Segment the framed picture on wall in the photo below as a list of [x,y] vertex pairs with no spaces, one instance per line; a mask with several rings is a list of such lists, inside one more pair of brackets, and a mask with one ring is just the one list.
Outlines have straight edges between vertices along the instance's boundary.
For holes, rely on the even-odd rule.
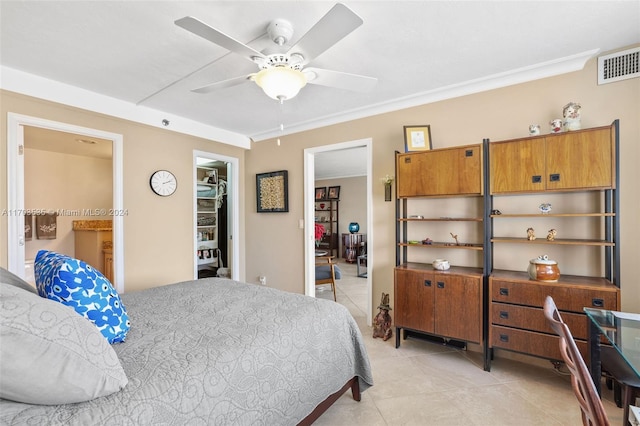
[[326,199],[327,189],[326,187],[317,187],[319,188],[315,188],[315,200],[322,200]]
[[411,152],[431,150],[432,148],[430,129],[430,125],[420,125],[418,126],[404,126],[404,130],[405,152]]
[[268,212],[288,212],[288,172],[285,170],[266,173],[256,174],[256,187],[257,209],[257,213]]
[[328,199],[337,200],[339,199],[340,191],[340,186],[330,186],[328,190]]

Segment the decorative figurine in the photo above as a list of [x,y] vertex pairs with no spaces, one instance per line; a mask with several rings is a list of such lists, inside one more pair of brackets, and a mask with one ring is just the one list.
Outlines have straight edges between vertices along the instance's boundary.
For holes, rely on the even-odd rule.
[[557,234],[557,233],[556,229],[551,229],[548,231],[547,240],[550,241],[554,241]]
[[532,241],[536,239],[535,234],[535,233],[534,229],[530,227],[530,228],[527,229],[527,240]]
[[529,125],[529,135],[532,136],[539,135],[540,133],[540,125],[538,124],[533,124]]
[[391,317],[389,314],[389,310],[393,309],[389,306],[389,294],[382,292],[381,304],[378,306],[379,312],[374,319],[373,324],[373,338],[381,337],[385,341],[389,339],[392,336]]
[[491,211],[491,215],[500,215],[502,214],[500,210],[496,209],[492,210]]
[[450,234],[455,241],[455,245],[460,245],[458,241],[458,235],[456,234],[454,234],[450,232]]
[[433,242],[433,240],[428,237],[426,237],[423,241],[422,239],[422,244],[429,245],[431,245]]
[[581,105],[577,103],[571,102],[563,107],[563,126],[565,131],[570,131],[577,130],[581,129],[581,112],[580,114]]
[[540,210],[542,214],[546,214],[550,212],[552,207],[551,203],[543,203],[539,205],[539,210]]
[[555,119],[549,122],[549,123],[551,127],[551,133],[558,133],[562,132],[563,126],[563,120],[561,119]]

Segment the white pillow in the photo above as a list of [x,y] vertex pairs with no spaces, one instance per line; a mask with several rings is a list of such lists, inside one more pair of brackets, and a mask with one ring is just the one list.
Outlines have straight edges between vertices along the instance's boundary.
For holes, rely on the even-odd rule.
[[77,313],[73,309],[58,302],[41,297],[28,291],[6,283],[0,283],[0,380],[0,398],[32,404],[54,405],[80,402],[111,394],[124,388],[128,381],[117,355],[98,329],[88,320]]

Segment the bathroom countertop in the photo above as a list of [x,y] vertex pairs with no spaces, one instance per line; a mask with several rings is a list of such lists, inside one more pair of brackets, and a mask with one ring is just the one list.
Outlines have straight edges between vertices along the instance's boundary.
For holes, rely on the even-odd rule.
[[74,231],[112,231],[112,220],[74,220],[72,223]]

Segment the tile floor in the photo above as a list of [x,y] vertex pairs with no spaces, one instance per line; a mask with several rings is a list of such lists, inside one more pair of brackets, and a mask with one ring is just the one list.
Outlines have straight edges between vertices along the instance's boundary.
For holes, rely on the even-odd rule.
[[[489,373],[482,369],[482,353],[457,349],[413,338],[402,341],[401,347],[395,350],[395,336],[386,342],[372,337],[372,328],[366,324],[366,279],[356,277],[356,265],[339,263],[343,276],[337,283],[337,300],[348,308],[360,326],[373,370],[374,386],[363,393],[361,402],[354,401],[348,391],[314,424],[321,426],[358,425],[492,425],[582,425],[580,410],[570,385],[570,378],[565,368],[558,372],[548,361],[523,356],[524,361],[495,357]],[[604,404],[612,425],[621,425],[623,412],[612,400],[612,393],[603,385]],[[317,297],[333,299],[328,285],[326,290],[318,286]]]

